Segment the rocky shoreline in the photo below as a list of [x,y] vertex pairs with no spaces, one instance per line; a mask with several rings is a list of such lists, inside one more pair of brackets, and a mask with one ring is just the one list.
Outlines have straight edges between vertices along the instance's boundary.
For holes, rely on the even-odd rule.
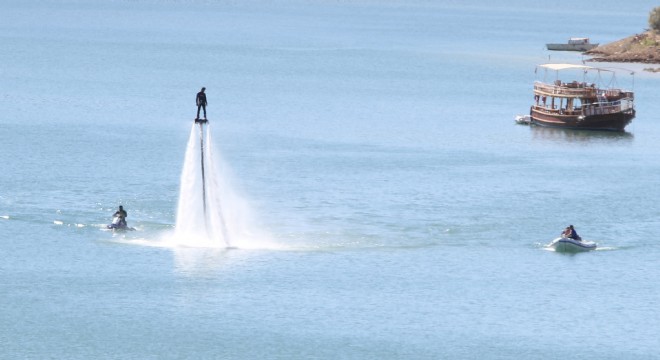
[[[637,63],[660,64],[660,33],[655,31],[649,30],[640,34],[636,34],[620,40],[600,46],[584,53],[593,57],[587,61],[603,62],[620,62]],[[645,69],[646,71],[659,72],[660,68]]]

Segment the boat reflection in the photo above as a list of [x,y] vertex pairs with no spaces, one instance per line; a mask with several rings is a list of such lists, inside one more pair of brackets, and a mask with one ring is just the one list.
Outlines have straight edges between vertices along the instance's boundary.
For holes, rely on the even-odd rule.
[[628,144],[632,143],[634,136],[632,133],[627,132],[605,131],[581,130],[576,130],[555,128],[540,126],[530,126],[533,139],[538,140],[554,142],[585,143],[613,143]]

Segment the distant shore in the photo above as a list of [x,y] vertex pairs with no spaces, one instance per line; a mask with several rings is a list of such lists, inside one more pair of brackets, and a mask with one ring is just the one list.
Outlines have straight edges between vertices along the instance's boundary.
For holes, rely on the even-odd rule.
[[[599,46],[584,53],[593,57],[587,61],[603,62],[620,62],[637,63],[660,64],[660,33],[650,30],[640,34],[636,34],[614,42]],[[648,71],[659,72],[660,68],[653,69],[644,69]]]

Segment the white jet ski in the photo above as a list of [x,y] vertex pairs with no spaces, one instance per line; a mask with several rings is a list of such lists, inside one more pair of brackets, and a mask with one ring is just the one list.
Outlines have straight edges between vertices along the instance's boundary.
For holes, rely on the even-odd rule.
[[128,227],[126,223],[127,222],[121,222],[121,218],[119,216],[115,216],[111,224],[107,225],[107,228],[112,230],[115,231],[134,231],[135,229],[136,228]]
[[594,250],[597,248],[597,244],[594,241],[580,240],[564,237],[560,237],[553,240],[547,247],[552,248],[558,252],[581,252]]

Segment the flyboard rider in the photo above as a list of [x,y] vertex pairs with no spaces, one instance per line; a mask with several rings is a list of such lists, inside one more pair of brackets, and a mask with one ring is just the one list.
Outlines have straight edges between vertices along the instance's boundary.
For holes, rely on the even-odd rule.
[[198,92],[196,97],[197,113],[196,120],[199,120],[200,113],[200,109],[203,109],[204,116],[204,120],[206,120],[207,114],[206,116],[206,111],[207,101],[205,91],[205,87],[202,87],[200,92]]

